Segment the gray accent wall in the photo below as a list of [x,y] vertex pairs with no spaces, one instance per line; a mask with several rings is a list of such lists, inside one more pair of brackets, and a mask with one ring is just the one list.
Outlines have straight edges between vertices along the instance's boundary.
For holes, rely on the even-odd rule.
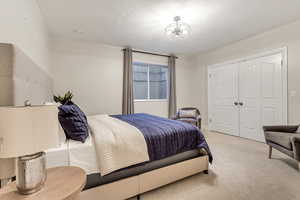
[[52,89],[53,82],[51,77],[45,72],[36,64],[22,51],[17,47],[11,44],[0,43],[0,85],[1,83],[0,92],[0,106],[23,105],[25,100],[30,100],[33,105],[39,105],[51,100],[53,94]]
[[13,74],[13,48],[11,44],[0,44],[0,94],[0,106],[5,106],[12,105],[13,103]]

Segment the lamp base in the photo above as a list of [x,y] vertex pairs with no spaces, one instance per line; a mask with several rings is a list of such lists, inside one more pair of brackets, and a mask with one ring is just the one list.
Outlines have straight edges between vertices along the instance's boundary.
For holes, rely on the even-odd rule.
[[17,183],[16,181],[17,188],[19,193],[22,194],[26,195],[34,193],[38,191],[43,187],[46,180],[46,161],[45,154],[44,152],[40,152],[38,153],[24,156],[17,158]]

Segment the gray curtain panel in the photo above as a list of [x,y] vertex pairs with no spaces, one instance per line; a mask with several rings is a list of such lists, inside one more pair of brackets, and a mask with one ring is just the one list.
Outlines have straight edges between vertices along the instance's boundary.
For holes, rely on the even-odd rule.
[[134,112],[134,104],[133,85],[133,75],[132,56],[132,49],[128,48],[127,47],[124,51],[123,70],[123,89],[122,108],[122,114],[133,114]]
[[176,72],[175,74],[176,57],[172,55],[173,56],[170,56],[168,60],[169,74],[169,99],[168,97],[169,103],[168,114],[169,118],[174,117],[176,113],[177,109],[176,100]]

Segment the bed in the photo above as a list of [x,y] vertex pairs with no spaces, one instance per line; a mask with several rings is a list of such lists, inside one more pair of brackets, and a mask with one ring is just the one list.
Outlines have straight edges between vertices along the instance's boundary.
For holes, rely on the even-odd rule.
[[[65,165],[78,166],[85,170],[87,174],[87,182],[82,195],[83,199],[91,199],[100,196],[104,199],[126,199],[143,193],[200,172],[208,172],[208,162],[213,160],[208,146],[200,130],[192,125],[185,123],[145,114],[133,114],[135,115],[92,116],[88,117],[91,130],[91,132],[85,143],[69,140],[63,143],[60,148],[49,150],[47,153],[47,166],[51,167]],[[109,163],[113,161],[114,154],[106,150],[111,148],[114,149],[123,145],[116,138],[112,137],[114,139],[107,141],[103,138],[110,138],[109,134],[115,135],[114,129],[120,124],[132,129],[122,130],[124,132],[136,129],[138,134],[144,138],[144,144],[147,150],[147,158],[138,160],[135,164],[122,163],[118,168],[106,168],[100,165],[104,163],[103,157],[108,157]],[[131,143],[126,143],[123,150],[131,147],[133,151],[144,151],[141,147],[132,147]],[[124,134],[119,140],[135,140],[134,135],[127,139],[128,134]],[[113,126],[107,130],[108,123]],[[134,155],[134,158],[145,154],[140,154]],[[97,133],[97,129],[101,130],[104,133]],[[107,146],[107,143],[112,143],[112,146]],[[114,153],[120,154],[122,150]],[[123,155],[117,158],[122,159]],[[140,144],[141,140],[137,140]],[[104,144],[105,148],[101,148]],[[131,154],[130,151],[126,154]]]
[[[47,167],[63,166],[67,166],[71,165],[83,168],[86,172],[88,177],[85,189],[81,194],[84,199],[98,199],[95,197],[101,197],[101,199],[126,199],[167,184],[191,175],[208,170],[208,164],[211,159],[210,153],[202,150],[202,148],[196,147],[192,149],[187,149],[181,152],[175,153],[170,150],[171,154],[166,155],[162,154],[164,158],[159,159],[153,155],[148,154],[150,160],[119,169],[105,175],[101,175],[99,163],[99,153],[96,147],[92,132],[88,139],[83,143],[70,140],[66,141],[62,138],[60,147],[46,151]],[[14,73],[8,73],[4,72],[2,81],[5,87],[1,91],[0,105],[23,105],[25,100],[30,100],[32,104],[42,104],[40,103],[51,101],[52,97],[52,84],[53,80],[45,72],[17,47],[11,44],[0,44],[0,55],[1,59],[5,65],[4,69],[8,66],[7,70]],[[15,172],[13,166],[14,160],[10,158],[4,166],[1,162],[0,178],[9,178],[15,176]],[[122,116],[115,116],[116,120],[122,121]],[[167,120],[165,119],[157,119],[157,122]],[[143,141],[146,146],[148,141]],[[127,124],[133,123],[128,121]],[[23,85],[27,85],[26,89]]]

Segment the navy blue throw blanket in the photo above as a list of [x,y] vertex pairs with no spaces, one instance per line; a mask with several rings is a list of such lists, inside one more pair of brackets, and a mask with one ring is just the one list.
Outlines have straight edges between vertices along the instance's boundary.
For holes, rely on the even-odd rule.
[[134,126],[140,130],[144,136],[145,140],[147,144],[150,161],[158,160],[180,153],[198,148],[204,148],[207,152],[209,157],[209,161],[212,162],[213,158],[208,145],[201,131],[196,127],[190,124],[184,122],[172,120],[168,119],[147,114],[139,113],[140,114],[120,115],[112,115],[110,116],[128,123],[133,126]]

